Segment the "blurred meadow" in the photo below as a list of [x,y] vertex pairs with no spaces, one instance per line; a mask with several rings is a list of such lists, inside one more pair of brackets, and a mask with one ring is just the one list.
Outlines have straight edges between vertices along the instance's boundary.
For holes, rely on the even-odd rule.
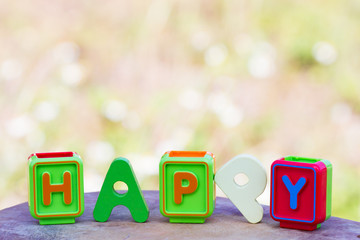
[[[158,164],[163,153],[168,150],[206,150],[215,153],[217,169],[236,155],[246,153],[256,156],[265,166],[269,178],[271,162],[288,155],[329,159],[333,165],[333,216],[360,221],[360,0],[328,0],[302,1],[298,0],[250,1],[239,0],[219,1],[195,0],[71,1],[47,1],[43,0],[23,1],[1,0],[0,8],[0,210],[27,200],[27,157],[33,152],[62,151],[76,151],[84,160],[85,191],[99,191],[111,161],[116,157],[128,157],[143,189],[158,189]],[[269,185],[258,201],[269,205]],[[219,189],[217,195],[224,196]]]

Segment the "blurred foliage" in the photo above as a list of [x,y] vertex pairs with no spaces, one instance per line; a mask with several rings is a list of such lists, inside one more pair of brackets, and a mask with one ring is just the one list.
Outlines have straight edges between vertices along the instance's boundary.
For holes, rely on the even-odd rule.
[[[143,189],[158,189],[158,163],[162,154],[168,150],[207,150],[216,154],[218,167],[239,153],[251,153],[260,159],[269,171],[271,162],[288,154],[328,159],[334,164],[333,193],[333,215],[360,221],[359,163],[360,147],[360,2],[356,0],[274,1],[218,1],[163,0],[145,1],[53,1],[35,0],[30,2],[3,0],[0,4],[0,164],[0,207],[6,207],[27,200],[27,156],[34,152],[59,151],[76,151],[83,157],[85,169],[85,191],[98,191],[112,159],[121,156],[129,158]],[[263,203],[269,204],[269,187],[259,200]]]

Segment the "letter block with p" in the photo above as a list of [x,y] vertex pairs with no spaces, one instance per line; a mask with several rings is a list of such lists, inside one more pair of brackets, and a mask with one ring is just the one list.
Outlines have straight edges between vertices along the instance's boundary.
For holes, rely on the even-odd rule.
[[188,223],[204,223],[206,218],[210,216],[214,210],[215,202],[214,167],[214,158],[213,154],[205,151],[172,151],[164,153],[159,165],[160,189],[159,193],[160,205],[160,211],[164,216],[169,217],[169,222]]
[[270,214],[273,219],[280,222],[280,227],[307,230],[314,230],[320,227],[322,222],[329,218],[331,214],[332,166],[330,162],[326,160],[318,159],[305,158],[289,156],[273,162],[271,169],[271,191]]
[[29,158],[29,209],[31,214],[34,218],[39,219],[39,224],[63,224],[75,222],[75,217],[79,217],[84,212],[84,199],[83,176],[83,166],[81,158],[75,152],[53,152],[51,153],[40,153],[32,154]]

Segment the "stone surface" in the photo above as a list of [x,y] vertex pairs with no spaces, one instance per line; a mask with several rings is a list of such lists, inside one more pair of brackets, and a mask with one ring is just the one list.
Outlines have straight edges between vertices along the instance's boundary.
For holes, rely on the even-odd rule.
[[163,217],[159,211],[159,197],[157,191],[144,191],[144,195],[150,210],[150,216],[147,222],[143,223],[138,223],[134,222],[127,208],[120,206],[115,207],[108,221],[103,223],[95,222],[92,215],[92,212],[99,193],[85,193],[85,212],[81,217],[77,218],[75,224],[61,225],[39,225],[37,220],[32,218],[29,212],[27,203],[20,204],[0,211],[0,239],[119,239],[360,239],[360,222],[353,221],[332,217],[324,223],[320,229],[311,232],[279,228],[279,223],[272,220],[269,214],[269,207],[264,205],[264,218],[259,224],[249,224],[228,198],[217,198],[215,210],[212,216],[208,218],[204,224],[177,224],[169,223],[167,218]]

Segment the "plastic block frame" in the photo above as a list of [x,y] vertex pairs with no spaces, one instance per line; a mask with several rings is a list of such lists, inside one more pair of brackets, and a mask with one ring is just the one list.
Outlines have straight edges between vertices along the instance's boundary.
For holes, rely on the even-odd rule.
[[169,222],[188,223],[204,223],[206,218],[212,215],[215,204],[215,194],[214,171],[215,159],[212,153],[204,151],[171,151],[165,153],[162,157],[159,166],[159,180],[160,184],[159,189],[159,205],[161,214],[169,218]]
[[273,219],[280,222],[280,227],[307,230],[314,230],[321,227],[321,223],[331,216],[332,167],[331,163],[327,160],[289,156],[278,160],[274,161],[271,167],[271,189],[270,214]]
[[76,217],[81,216],[84,210],[84,198],[83,175],[83,164],[79,155],[74,152],[52,152],[48,153],[37,153],[30,155],[28,159],[29,173],[29,209],[32,216],[38,220],[41,225],[50,224],[61,224],[74,223]]

